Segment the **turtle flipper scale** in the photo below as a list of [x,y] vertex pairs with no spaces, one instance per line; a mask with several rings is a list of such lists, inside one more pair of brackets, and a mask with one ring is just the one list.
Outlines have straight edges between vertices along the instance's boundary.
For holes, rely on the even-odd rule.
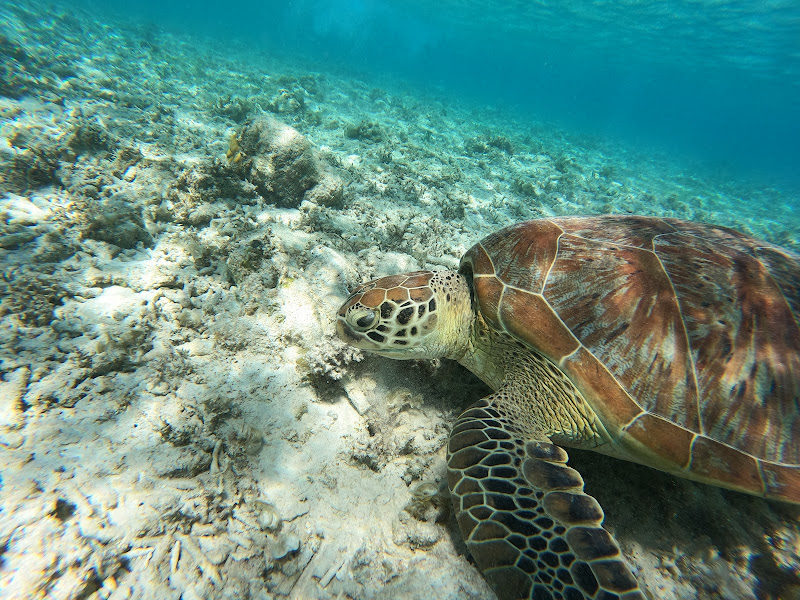
[[533,440],[525,440],[516,432],[493,399],[499,393],[478,402],[463,413],[452,431],[448,445],[448,480],[460,529],[473,557],[500,599],[545,599],[592,600],[609,599],[640,600],[645,598],[613,538],[602,526],[603,512],[596,500],[583,491],[583,481],[579,473],[566,465],[567,453],[542,435]]

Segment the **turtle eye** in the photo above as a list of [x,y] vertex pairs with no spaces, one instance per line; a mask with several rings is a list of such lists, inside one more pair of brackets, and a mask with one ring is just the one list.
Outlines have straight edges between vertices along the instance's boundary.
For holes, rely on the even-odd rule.
[[359,331],[366,331],[374,327],[380,318],[376,310],[362,308],[354,311],[348,317],[348,321],[353,328]]

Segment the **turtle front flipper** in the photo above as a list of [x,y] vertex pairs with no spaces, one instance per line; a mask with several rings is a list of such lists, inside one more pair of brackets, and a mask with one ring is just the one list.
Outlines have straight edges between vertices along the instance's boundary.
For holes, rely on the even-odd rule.
[[451,434],[448,445],[448,480],[460,529],[476,563],[501,599],[611,599],[638,600],[644,598],[614,539],[601,525],[604,515],[597,501],[583,491],[584,483],[579,473],[566,465],[568,455],[563,449],[551,443],[544,434],[525,440],[516,432],[500,409],[492,401],[495,394],[476,403],[461,415]]

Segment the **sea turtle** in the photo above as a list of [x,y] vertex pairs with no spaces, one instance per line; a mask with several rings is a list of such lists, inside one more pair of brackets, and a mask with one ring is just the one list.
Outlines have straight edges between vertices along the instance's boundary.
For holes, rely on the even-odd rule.
[[457,271],[421,271],[382,278],[357,287],[337,313],[337,335],[356,347],[396,359],[447,357],[459,361],[496,391],[472,405],[458,418],[447,444],[448,481],[460,530],[475,561],[500,598],[631,599],[645,597],[612,536],[602,526],[604,515],[597,501],[585,492],[582,476],[568,465],[564,446],[590,449],[695,480],[782,501],[800,503],[800,255],[727,228],[678,220],[637,216],[599,216],[532,220],[501,229],[469,249]]

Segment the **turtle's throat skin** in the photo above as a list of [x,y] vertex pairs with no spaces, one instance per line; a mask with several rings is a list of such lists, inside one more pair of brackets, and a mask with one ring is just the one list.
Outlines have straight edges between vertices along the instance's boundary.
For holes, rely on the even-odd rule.
[[492,329],[479,313],[474,316],[468,348],[458,362],[477,376],[495,391],[504,390],[505,404],[500,408],[513,419],[522,433],[531,440],[542,433],[560,445],[589,449],[620,458],[629,458],[614,443],[594,411],[568,377],[549,360],[527,348],[508,334]]
[[472,336],[476,318],[476,314],[473,308],[469,286],[466,278],[459,274],[452,279],[448,289],[434,290],[435,294],[441,298],[442,313],[440,317],[438,337],[443,350],[439,356],[460,362],[472,353],[473,349]]
[[494,336],[480,313],[473,312],[469,329],[469,337],[466,343],[464,351],[457,357],[451,357],[478,377],[493,390],[498,390],[506,380],[506,371],[503,367],[506,361],[498,360],[493,355],[494,345],[491,340]]

